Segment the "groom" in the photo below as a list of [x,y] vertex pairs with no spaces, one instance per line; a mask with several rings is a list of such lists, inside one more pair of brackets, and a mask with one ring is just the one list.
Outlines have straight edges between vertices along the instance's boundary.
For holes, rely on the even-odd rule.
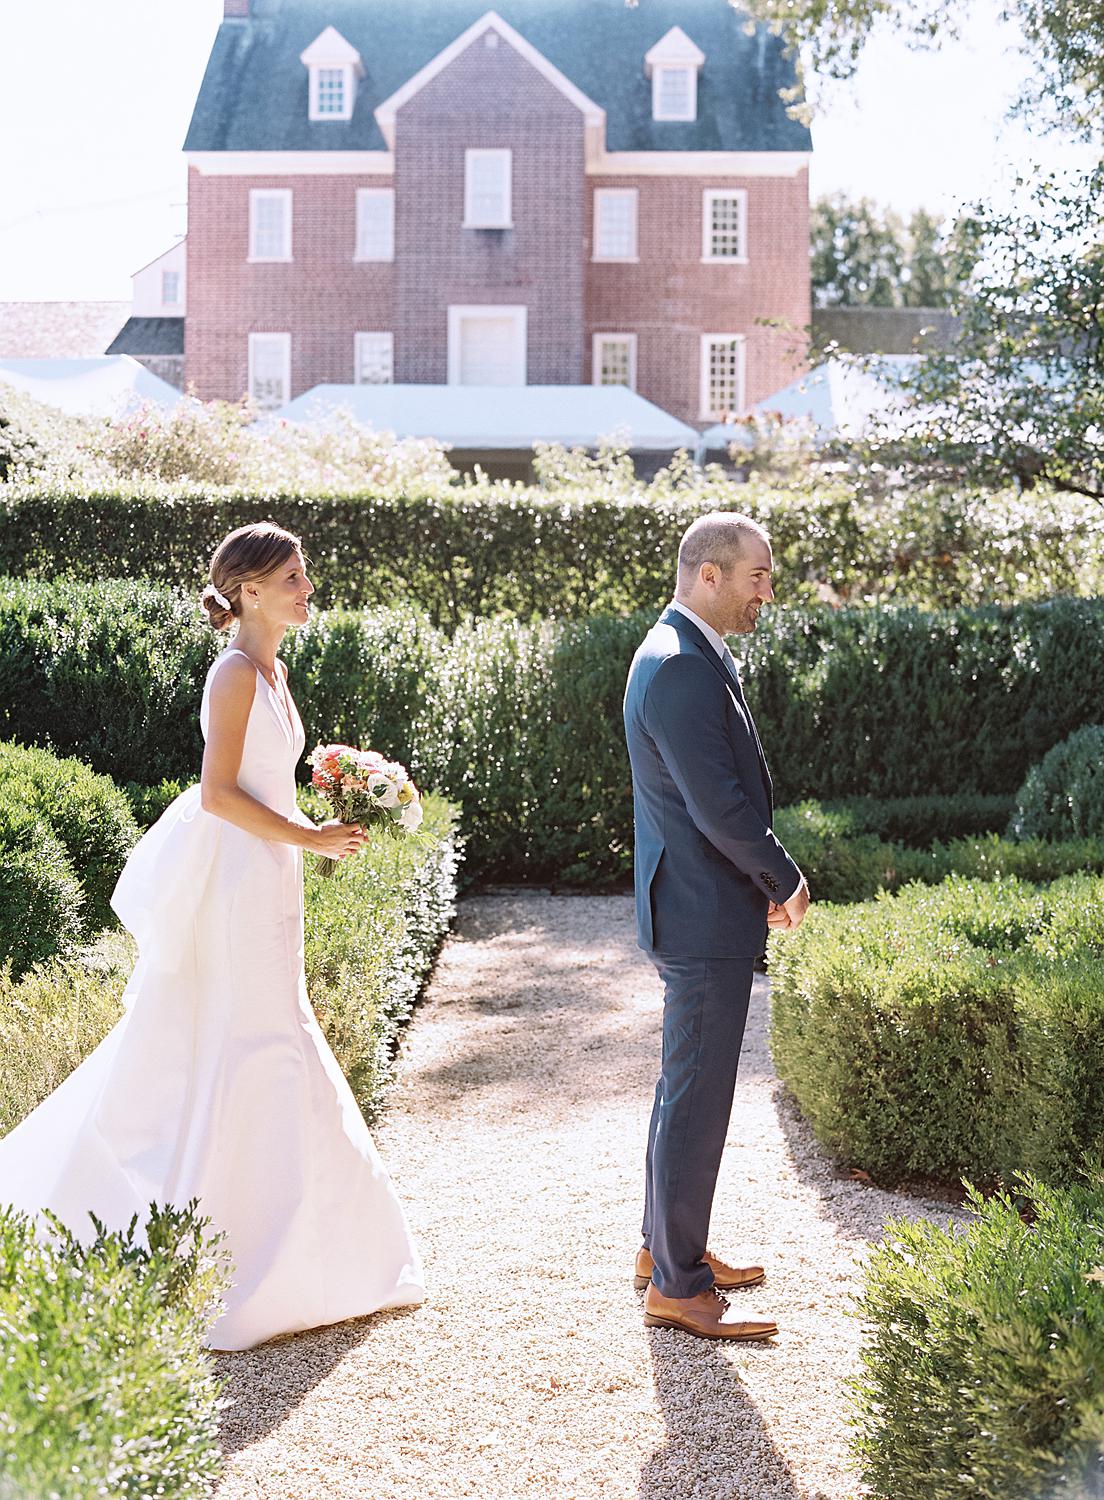
[[762,1267],[728,1267],[706,1250],[713,1195],[727,1129],[756,959],[764,952],[767,928],[795,929],[804,917],[810,897],[802,874],[771,830],[773,784],[725,635],[752,633],[762,605],[772,599],[772,554],[768,535],[754,520],[722,511],[697,519],[681,538],[675,599],[639,647],[630,669],[623,711],[634,785],[636,914],[639,944],[653,961],[665,986],[661,1074],[656,1091],[647,1149],[643,1246],[637,1255],[636,1285],[646,1285],[645,1322],[715,1339],[766,1339],[778,1331],[774,1320],[739,1311],[722,1294],[761,1282]]

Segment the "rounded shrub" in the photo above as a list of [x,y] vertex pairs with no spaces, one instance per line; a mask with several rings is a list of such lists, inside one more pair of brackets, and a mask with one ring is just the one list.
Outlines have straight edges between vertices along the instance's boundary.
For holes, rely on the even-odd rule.
[[10,964],[12,976],[18,978],[37,962],[72,949],[84,930],[84,892],[62,845],[43,820],[0,793],[0,955]]
[[25,808],[44,823],[64,847],[85,891],[85,930],[88,935],[115,922],[109,899],[127,856],[138,837],[138,829],[126,795],[108,776],[96,773],[77,758],[61,758],[44,749],[0,742],[0,795]]
[[1029,772],[1018,794],[1009,827],[1012,837],[1055,839],[1074,837],[1104,837],[1104,725],[1086,725],[1052,748]]

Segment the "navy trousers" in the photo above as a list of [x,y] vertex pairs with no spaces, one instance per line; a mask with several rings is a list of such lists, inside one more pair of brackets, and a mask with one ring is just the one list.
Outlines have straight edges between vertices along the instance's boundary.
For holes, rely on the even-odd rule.
[[754,959],[688,959],[651,955],[665,987],[661,1074],[657,1085],[648,1138],[643,1236],[655,1263],[653,1280],[663,1295],[679,1298],[695,1296],[711,1287],[714,1273],[703,1263],[715,1187],[729,1120],[754,971]]

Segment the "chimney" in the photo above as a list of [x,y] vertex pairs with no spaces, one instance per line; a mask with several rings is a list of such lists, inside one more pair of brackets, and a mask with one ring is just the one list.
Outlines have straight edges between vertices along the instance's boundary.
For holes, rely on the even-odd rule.
[[250,13],[250,0],[224,0],[224,19],[237,18],[249,19]]

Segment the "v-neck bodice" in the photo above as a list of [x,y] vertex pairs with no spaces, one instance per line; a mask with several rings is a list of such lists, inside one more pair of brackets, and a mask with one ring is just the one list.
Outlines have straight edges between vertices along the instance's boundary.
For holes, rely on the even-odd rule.
[[240,786],[268,806],[289,816],[295,808],[295,769],[305,749],[305,732],[290,692],[286,693],[287,710],[276,691],[248,654],[238,648],[231,647],[216,658],[208,673],[200,709],[200,725],[205,741],[208,737],[211,684],[222,663],[232,655],[242,655],[253,667],[259,681],[248,718],[238,781]]

